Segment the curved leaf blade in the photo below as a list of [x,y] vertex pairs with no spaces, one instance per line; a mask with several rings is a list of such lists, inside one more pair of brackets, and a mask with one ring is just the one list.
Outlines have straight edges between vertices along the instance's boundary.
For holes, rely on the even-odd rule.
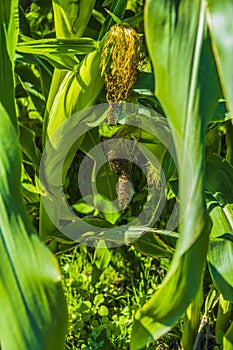
[[8,113],[12,121],[15,128],[17,128],[15,106],[12,102],[14,100],[14,93],[13,72],[14,68],[12,63],[14,57],[17,40],[18,32],[18,1],[16,0],[7,1],[7,4],[4,0],[0,0],[0,50],[2,57],[1,56],[0,73],[0,102],[4,107]]
[[207,201],[210,214],[213,224],[212,230],[210,236],[210,242],[208,256],[208,262],[211,275],[215,285],[226,300],[233,302],[233,220],[233,169],[227,161],[219,156],[213,155],[207,164],[206,179]]
[[2,57],[0,68],[0,78],[2,83],[0,89],[0,197],[1,212],[0,217],[0,305],[1,309],[0,320],[0,336],[1,348],[8,350],[17,349],[21,350],[64,349],[64,340],[66,328],[67,316],[66,304],[61,284],[61,279],[56,260],[39,239],[26,215],[20,190],[21,166],[21,161],[15,128],[17,127],[14,98],[13,61],[18,31],[17,25],[18,17],[17,13],[18,1],[6,1],[0,0],[0,42]]
[[[146,37],[156,76],[156,92],[171,126],[178,160],[178,168],[180,184],[180,207],[181,219],[185,215],[180,226],[180,233],[174,257],[168,273],[161,286],[148,303],[141,308],[136,314],[136,320],[132,330],[131,349],[141,349],[148,341],[157,339],[167,332],[180,318],[197,293],[201,285],[208,244],[208,235],[210,231],[210,223],[206,214],[206,209],[204,203],[204,177],[205,129],[215,109],[221,90],[207,32],[207,26],[205,18],[205,2],[201,0],[190,3],[188,0],[156,2],[147,0],[145,12]],[[193,169],[188,166],[190,157]],[[208,91],[210,80],[212,89]],[[201,73],[205,69],[205,77]]]
[[4,108],[0,105],[1,124],[0,133],[0,145],[1,149],[0,162],[1,193],[0,198],[1,211],[0,220],[0,305],[2,311],[0,318],[1,345],[5,350],[20,349],[39,350],[64,349],[64,345],[67,317],[66,304],[61,284],[61,276],[55,259],[39,239],[27,218],[20,193],[20,177],[21,165],[17,138],[9,117]]
[[233,73],[232,66],[233,46],[233,23],[232,19],[233,15],[233,4],[231,0],[226,0],[223,2],[219,0],[207,0],[208,7],[207,8],[207,15],[210,32],[212,39],[212,43],[213,49],[215,56],[224,94],[227,99],[226,103],[232,115],[233,115]]

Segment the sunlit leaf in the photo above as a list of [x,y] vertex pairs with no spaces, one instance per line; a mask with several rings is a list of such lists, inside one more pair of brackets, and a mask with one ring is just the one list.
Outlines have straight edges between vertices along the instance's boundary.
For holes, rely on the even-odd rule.
[[232,116],[233,114],[233,77],[232,62],[231,58],[233,55],[233,23],[232,19],[233,15],[233,4],[231,0],[226,0],[223,2],[219,0],[207,0],[207,13],[208,23],[212,40],[212,44],[213,50],[217,64],[218,70],[221,80],[221,82],[225,97],[227,98],[227,105]]
[[0,318],[1,340],[2,347],[7,350],[17,349],[21,350],[30,349],[35,350],[48,349],[64,349],[64,341],[67,317],[66,310],[66,304],[61,285],[61,277],[55,259],[39,239],[26,215],[20,191],[20,178],[21,164],[16,135],[8,115],[1,105],[1,124],[0,133],[1,153],[0,160],[1,194],[0,199],[1,205],[0,228],[1,238],[0,242],[1,260],[0,267],[1,293],[0,304],[2,310]]
[[[203,0],[192,2],[185,0],[177,2],[172,1],[156,2],[147,0],[145,11],[145,20],[146,38],[156,77],[156,94],[161,103],[170,124],[175,144],[178,163],[180,198],[180,214],[183,219],[180,228],[180,234],[173,260],[167,275],[161,286],[148,303],[138,310],[132,332],[131,349],[140,349],[149,341],[159,338],[165,333],[177,322],[193,299],[201,286],[202,275],[208,244],[208,235],[210,228],[205,211],[203,192],[204,188],[204,143],[205,129],[213,114],[221,91],[208,35],[205,17],[205,4]],[[205,77],[201,74],[204,69]],[[192,284],[192,288],[185,287]]]
[[13,65],[13,61],[18,34],[18,0],[12,0],[7,2],[7,4],[4,0],[0,0],[0,50],[1,54],[0,75],[0,102],[3,106],[9,115],[15,127],[16,127],[16,116],[14,100],[14,95],[13,72],[14,68]]
[[21,160],[15,127],[17,123],[15,110],[13,68],[13,61],[18,31],[17,26],[17,11],[18,1],[11,1],[7,2],[0,0],[0,19],[1,53],[0,78],[1,82],[0,101],[0,203],[1,210],[0,217],[0,306],[2,311],[0,317],[0,338],[1,348],[7,350],[17,349],[21,350],[64,349],[67,318],[66,303],[61,284],[61,276],[55,259],[49,251],[39,239],[27,216],[23,203],[20,180],[21,176]]
[[207,164],[206,182],[207,198],[208,207],[213,224],[213,225],[210,237],[210,242],[208,256],[208,262],[211,275],[216,286],[225,299],[233,302],[233,271],[232,267],[233,263],[233,169],[227,161],[214,154]]

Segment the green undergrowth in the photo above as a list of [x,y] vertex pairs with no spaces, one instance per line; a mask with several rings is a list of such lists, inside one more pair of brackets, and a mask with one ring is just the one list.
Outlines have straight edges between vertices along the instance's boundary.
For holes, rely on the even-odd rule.
[[[74,249],[61,255],[59,261],[62,273],[65,293],[67,298],[69,314],[69,321],[66,345],[66,350],[81,349],[89,350],[100,349],[129,349],[130,335],[135,312],[140,307],[149,299],[164,277],[170,260],[163,258],[158,260],[143,256],[132,247],[119,247],[112,250],[112,257],[106,269],[105,269],[97,282],[93,283],[93,276],[94,252],[92,248],[83,246],[79,246]],[[155,343],[149,345],[144,349],[158,349],[162,350],[171,349],[178,349],[179,340],[181,332],[179,324],[173,331]]]

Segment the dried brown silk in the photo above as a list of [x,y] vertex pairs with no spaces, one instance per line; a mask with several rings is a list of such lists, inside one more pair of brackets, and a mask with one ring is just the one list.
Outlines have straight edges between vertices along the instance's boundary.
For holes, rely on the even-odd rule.
[[[107,113],[107,120],[109,125],[116,125],[118,120],[119,111],[121,110],[121,102],[126,100],[131,97],[133,88],[136,82],[138,73],[143,64],[144,64],[145,58],[142,48],[141,38],[132,27],[115,24],[110,30],[102,51],[101,62],[102,73],[105,77],[106,89],[106,98],[109,103],[109,107]],[[130,182],[132,165],[130,161],[123,159],[117,159],[117,146],[121,147],[114,142],[112,148],[108,150],[108,162],[110,169],[118,175],[118,199],[119,209],[123,210],[127,207],[130,194]]]

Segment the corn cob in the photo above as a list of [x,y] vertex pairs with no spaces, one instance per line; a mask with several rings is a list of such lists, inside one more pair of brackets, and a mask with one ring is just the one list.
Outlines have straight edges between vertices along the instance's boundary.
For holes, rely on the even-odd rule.
[[[125,101],[131,96],[132,89],[137,79],[137,74],[144,61],[144,55],[142,49],[140,38],[134,29],[128,26],[118,25],[114,25],[110,30],[102,51],[101,62],[102,73],[105,77],[106,87],[106,98],[109,103],[109,107],[107,113],[107,118],[108,124],[117,124],[118,116],[121,111],[122,106],[120,102]],[[117,152],[115,143],[113,143],[113,148],[108,151],[108,162],[110,169],[118,174],[118,203],[120,210],[124,210],[128,204],[128,200],[130,197],[130,192],[131,162],[125,159],[116,159],[112,160],[112,155]]]

